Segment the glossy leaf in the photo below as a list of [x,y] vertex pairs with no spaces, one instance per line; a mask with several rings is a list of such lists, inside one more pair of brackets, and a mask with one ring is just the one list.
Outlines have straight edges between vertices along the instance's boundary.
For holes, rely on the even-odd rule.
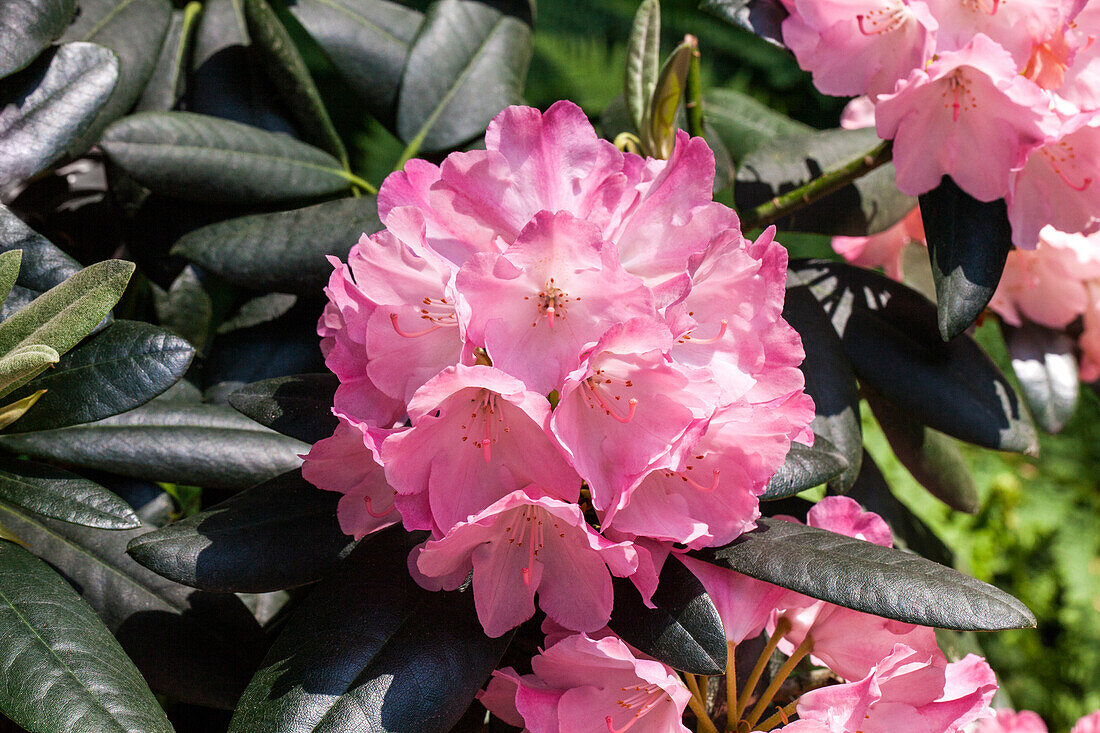
[[275,91],[259,66],[252,62],[247,24],[243,0],[205,0],[195,37],[187,108],[194,112],[229,120],[265,130],[294,134],[294,129],[285,112],[277,103]]
[[1012,248],[1011,228],[1004,199],[982,203],[964,192],[948,177],[944,177],[940,186],[918,197],[936,289],[940,332],[944,340],[950,340],[967,329],[981,314],[993,296],[1004,269],[1008,253]]
[[651,600],[656,609],[645,606],[637,590],[628,579],[614,578],[615,605],[608,625],[624,641],[648,655],[676,669],[694,674],[717,675],[724,671],[727,659],[727,645],[722,623],[714,604],[701,583],[682,563],[670,559],[663,564],[657,589]]
[[486,637],[475,614],[472,593],[427,591],[416,585],[407,571],[405,533],[399,530],[368,538],[295,609],[241,699],[229,728],[230,733],[337,733],[345,730],[447,732],[458,721],[499,661],[510,640],[510,633],[494,640]]
[[953,509],[972,514],[976,513],[981,506],[978,491],[964,458],[952,439],[919,423],[869,388],[865,393],[869,404],[895,455],[915,479],[934,496]]
[[1002,324],[1002,328],[1014,371],[1020,384],[1023,396],[1034,419],[1043,430],[1052,434],[1060,432],[1074,415],[1078,403],[1080,386],[1074,340],[1064,332],[1054,330],[1026,321],[1020,328]]
[[229,403],[237,410],[263,425],[308,443],[314,443],[333,434],[338,422],[331,412],[334,394],[340,382],[332,373],[318,373],[268,379],[250,384],[229,395]]
[[713,550],[714,562],[744,574],[837,605],[912,624],[962,630],[995,630],[1033,627],[1036,619],[1020,601],[992,586],[911,553],[780,519],[760,518],[757,529],[742,536],[729,545]]
[[153,287],[154,305],[158,321],[171,331],[187,340],[200,355],[204,353],[213,328],[213,299],[204,287],[199,270],[193,266],[187,266],[180,272],[167,291]]
[[18,545],[0,541],[0,652],[4,684],[0,686],[0,712],[30,733],[129,733],[138,730],[148,733],[168,733],[173,729],[137,669],[87,604],[49,566]]
[[30,64],[51,42],[59,37],[69,25],[76,7],[76,0],[4,0],[0,5],[0,78],[13,74]]
[[204,404],[187,404],[155,401],[140,408],[96,422],[66,428],[0,437],[0,446],[17,453],[53,460],[80,467],[102,470],[142,479],[218,488],[244,488],[297,468],[301,462],[298,456],[308,451],[308,445],[268,430],[228,407]]
[[67,151],[74,157],[83,153],[99,140],[101,134],[109,124],[129,111],[136,103],[152,74],[171,21],[172,7],[168,0],[79,0],[79,13],[63,37],[65,41],[93,42],[109,49],[118,58],[118,81],[110,97],[93,122],[81,128],[79,137],[68,145]]
[[918,293],[878,273],[835,262],[805,260],[791,262],[788,281],[808,286],[830,317],[859,379],[920,423],[964,441],[1001,450],[1034,453],[1038,448],[1036,431],[1007,380],[970,336],[962,335],[945,344],[940,337],[935,306]]
[[135,106],[135,111],[169,111],[177,108],[185,93],[189,59],[196,25],[201,15],[201,5],[194,0],[181,10],[174,10],[155,66]]
[[140,406],[162,393],[183,376],[191,362],[195,351],[188,343],[160,328],[146,323],[118,320],[65,355],[53,369],[33,380],[15,395],[20,396],[27,391],[47,389],[37,408],[14,427],[15,432],[46,430],[99,420]]
[[704,91],[704,105],[706,112],[706,121],[716,132],[735,161],[740,161],[750,152],[767,142],[778,138],[802,135],[811,132],[813,128],[796,121],[769,107],[748,94],[732,89],[714,87]]
[[343,164],[347,166],[347,152],[329,116],[319,92],[306,65],[289,35],[266,0],[243,0],[244,8],[253,55],[267,72],[270,82],[282,99],[303,139],[328,152]]
[[22,257],[16,285],[40,293],[50,289],[81,270],[81,264],[29,227],[5,206],[0,205],[0,251],[7,252],[18,249],[22,251]]
[[66,150],[94,119],[107,102],[119,77],[119,62],[108,49],[89,43],[73,43],[54,48],[42,54],[26,69],[0,81],[0,188],[25,179],[43,170],[63,156]]
[[[836,130],[815,131],[800,135],[779,137],[759,146],[741,160],[736,177],[735,198],[738,210],[755,207],[808,182],[812,179],[869,151],[881,142],[872,128],[856,130]],[[894,183],[894,166],[887,163],[841,189],[777,222],[780,229],[835,235],[862,236],[883,231],[899,221],[916,206],[916,199],[900,193]]]
[[351,247],[364,233],[371,234],[382,228],[377,216],[374,196],[365,196],[326,202],[301,209],[249,216],[218,223],[195,230],[178,241],[171,250],[234,284],[259,290],[315,295],[326,285],[333,268],[325,255],[346,258]]
[[133,529],[140,526],[140,520],[123,500],[99,484],[60,468],[23,460],[0,459],[0,499],[13,505],[41,515],[80,525],[111,530]]
[[825,437],[828,445],[842,457],[844,466],[841,472],[829,481],[829,486],[834,492],[843,493],[852,485],[860,471],[860,463],[863,453],[863,442],[858,389],[854,372],[840,340],[820,304],[807,287],[793,284],[787,289],[783,312],[784,319],[800,334],[805,350],[806,356],[800,367],[805,379],[805,391],[813,398],[816,414],[811,426],[816,435]]
[[732,24],[739,26],[779,46],[783,46],[781,25],[788,13],[779,0],[704,0],[699,4],[701,8]]
[[267,647],[259,626],[240,600],[233,595],[208,593],[179,585],[140,566],[125,553],[127,543],[150,529],[112,531],[94,529],[37,517],[0,501],[0,519],[31,544],[33,551],[60,571],[75,587],[115,637],[153,688],[183,702],[232,709]]
[[222,322],[217,329],[217,334],[225,334],[272,322],[288,313],[297,304],[298,296],[281,293],[269,293],[264,295],[257,296],[246,301],[239,307],[233,315]]
[[156,193],[196,201],[245,204],[290,202],[332,195],[348,189],[348,184],[341,164],[323,151],[289,137],[218,118],[182,112],[148,112],[131,116],[115,122],[103,136],[102,145],[109,158],[132,178]]
[[7,353],[20,346],[31,344],[51,346],[58,354],[63,354],[95,329],[110,311],[123,293],[134,269],[134,264],[120,260],[106,260],[84,269],[40,296],[27,306],[0,324],[0,353]]
[[653,96],[660,70],[660,0],[643,0],[635,14],[632,28],[627,47],[627,58],[624,88],[625,92],[626,108],[636,131],[645,129],[650,110],[650,102]]
[[207,510],[133,540],[126,551],[139,563],[160,575],[185,585],[211,591],[257,593],[295,587],[319,580],[355,546],[355,541],[341,531],[336,514],[339,493],[320,491],[295,471],[242,492]]
[[496,0],[489,2],[474,0],[437,0],[428,9],[424,21],[411,46],[401,79],[396,115],[396,128],[400,138],[423,153],[449,149],[467,142],[483,132],[491,119],[504,108],[521,101],[524,81],[532,52],[530,8],[526,0]]
[[289,5],[289,10],[325,52],[339,74],[365,105],[370,114],[388,126],[393,126],[398,88],[410,45],[423,20],[423,15],[417,11],[387,0],[299,0]]
[[847,460],[828,440],[816,435],[813,447],[798,443],[792,442],[784,462],[770,480],[763,494],[759,496],[759,501],[772,501],[795,495],[805,490],[831,481],[846,471],[850,465]]

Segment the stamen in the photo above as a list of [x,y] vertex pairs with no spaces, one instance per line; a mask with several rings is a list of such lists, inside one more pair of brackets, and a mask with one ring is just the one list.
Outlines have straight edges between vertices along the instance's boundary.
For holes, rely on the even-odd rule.
[[390,318],[393,329],[399,335],[406,338],[414,338],[425,335],[441,328],[443,324],[437,324],[418,332],[409,332],[403,331],[397,322],[398,318],[398,314],[394,313],[390,313]]
[[372,499],[368,496],[364,496],[367,513],[372,517],[377,518],[384,518],[393,512],[396,508],[395,504],[390,506],[390,508],[384,512],[380,513],[375,512],[372,507]]
[[634,691],[638,694],[616,701],[620,707],[628,710],[638,706],[638,710],[634,714],[621,728],[615,728],[612,716],[605,716],[605,723],[609,733],[624,733],[655,707],[665,696],[664,690],[653,683],[643,686],[639,685],[628,688],[621,688],[622,692]]
[[726,319],[722,319],[720,323],[720,329],[717,335],[713,337],[704,339],[699,339],[689,335],[688,338],[693,343],[703,345],[711,344],[716,342],[722,338],[726,332],[728,327],[728,322]]
[[697,482],[686,473],[680,473],[681,478],[698,490],[705,493],[713,492],[718,486],[720,473],[719,469],[713,469],[713,475],[712,482],[709,486],[705,486]]

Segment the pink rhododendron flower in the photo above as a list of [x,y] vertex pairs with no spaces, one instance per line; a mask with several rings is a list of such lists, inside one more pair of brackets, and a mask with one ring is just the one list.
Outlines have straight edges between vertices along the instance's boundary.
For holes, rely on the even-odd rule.
[[[410,573],[425,587],[456,588],[472,569],[475,601],[486,631],[498,636],[533,614],[535,593],[548,616],[571,630],[593,631],[606,623],[612,602],[610,572],[629,577],[647,600],[655,590],[665,542],[700,547],[727,542],[751,528],[759,513],[757,497],[786,456],[791,440],[811,441],[814,412],[799,366],[804,356],[799,336],[782,318],[787,256],[769,228],[754,243],[743,239],[735,212],[711,200],[715,158],[703,140],[679,133],[669,160],[641,159],[599,139],[579,107],[563,101],[546,111],[509,107],[488,126],[485,149],[451,154],[439,165],[414,160],[386,179],[377,198],[384,230],[359,241],[345,265],[335,261],[327,306],[318,327],[327,363],[341,380],[334,411],[348,423],[307,457],[309,476],[348,495],[340,510],[344,525],[362,534],[399,516],[406,530],[429,530],[432,537],[409,556]],[[384,498],[370,495],[370,512],[358,478],[330,476],[358,449],[352,429],[360,431],[389,483]],[[587,523],[579,501],[582,482],[587,484],[584,511],[595,511],[600,533]],[[529,524],[547,529],[533,539],[515,534]]]
[[900,282],[903,278],[902,262],[905,249],[911,244],[925,245],[925,234],[919,208],[915,208],[899,222],[883,232],[865,237],[851,237],[837,236],[832,239],[832,248],[849,262],[864,267],[882,267],[888,276]]
[[1097,238],[1059,232],[1051,228],[1042,230],[1038,246],[1033,250],[1015,250],[1009,253],[1000,283],[989,306],[1011,325],[1020,326],[1023,318],[1053,329],[1061,329],[1085,312],[1091,301],[1086,281],[1100,276],[1100,249]]
[[977,719],[990,715],[989,703],[998,687],[993,672],[981,657],[969,655],[959,662],[949,663],[899,643],[889,655],[873,666],[866,676],[857,681],[815,689],[802,695],[797,707],[799,720],[780,729],[786,733],[895,733],[902,731],[917,733],[954,733]]
[[370,533],[399,522],[401,518],[395,507],[395,492],[386,481],[381,464],[376,459],[377,447],[372,439],[378,440],[365,427],[352,424],[346,417],[341,417],[333,436],[314,443],[303,464],[302,474],[305,479],[319,488],[344,493],[338,504],[338,518],[342,532],[359,539]]
[[1007,709],[999,709],[994,711],[994,716],[978,722],[974,728],[973,733],[1048,733],[1048,728],[1039,716],[1034,712],[1025,710],[1017,712]]
[[485,344],[485,349],[496,366],[519,377],[532,390],[546,394],[561,387],[564,376],[576,368],[583,345],[597,340],[611,325],[637,317],[657,317],[651,293],[638,278],[625,273],[613,244],[603,242],[598,228],[565,212],[539,212],[502,255],[480,254],[468,261],[457,275],[457,286],[471,307],[470,337]]
[[538,591],[540,608],[561,625],[577,631],[594,631],[606,625],[610,615],[613,595],[609,570],[622,578],[637,569],[637,555],[629,543],[612,543],[590,529],[578,505],[543,496],[533,487],[511,493],[475,515],[451,528],[443,539],[428,541],[416,561],[420,572],[429,577],[463,577],[473,570],[473,591],[479,619],[488,635],[496,638],[534,615],[533,597]]
[[964,47],[980,34],[990,38],[1011,55],[1021,69],[1026,65],[1036,44],[1058,32],[1071,17],[1074,7],[1074,0],[936,0],[927,0],[932,13],[940,24],[936,39],[938,52],[953,51]]
[[[769,624],[769,630],[774,630],[778,618],[786,619],[790,626],[778,648],[789,656],[809,635],[813,642],[812,660],[832,670],[844,679],[857,680],[863,677],[899,643],[937,660],[942,657],[932,629],[887,619],[838,606],[791,592],[777,604],[783,610]],[[855,501],[846,497],[832,496],[820,500],[807,514],[808,525],[889,547],[892,543],[892,537],[888,526],[876,513],[863,511]]]
[[1047,225],[1064,232],[1088,232],[1100,227],[1100,112],[1076,116],[1065,123],[1057,136],[1032,152],[1025,166],[1014,174],[1007,201],[1014,245],[1028,250],[1036,246],[1042,228]]
[[1100,709],[1087,715],[1078,720],[1071,731],[1071,733],[1100,733]]
[[722,621],[727,641],[736,644],[760,634],[780,603],[790,593],[785,589],[686,555],[677,554],[676,558],[696,576],[703,585],[714,604]]
[[913,196],[937,187],[943,175],[950,175],[963,190],[981,201],[992,201],[1008,194],[1010,172],[1023,166],[1032,150],[1049,140],[1051,119],[1043,89],[1016,73],[1016,66],[1008,52],[984,35],[977,35],[963,49],[942,53],[926,68],[914,69],[893,93],[879,97],[875,111],[877,132],[883,139],[893,139],[898,189]]
[[[534,482],[551,495],[569,502],[577,499],[581,481],[549,434],[550,408],[545,398],[525,389],[525,384],[495,368],[483,366],[456,366],[443,371],[418,390],[407,406],[412,428],[392,433],[382,444],[381,455],[387,478],[399,495],[398,500],[407,528],[446,530],[517,489]],[[431,518],[420,516],[414,507],[423,505],[418,500],[407,505],[403,497],[426,493]]]
[[822,92],[839,96],[866,94],[871,96],[891,92],[897,81],[906,77],[912,69],[922,67],[931,57],[935,46],[934,33],[938,25],[923,0],[795,0],[793,12],[782,23],[783,39],[794,53],[802,68],[812,72],[815,85]]
[[581,633],[562,639],[531,659],[533,674],[520,676],[511,667],[495,671],[486,691],[479,694],[479,699],[492,713],[507,722],[535,733],[623,733],[628,730],[656,733],[689,733],[681,720],[691,695],[674,671],[659,662],[639,657],[618,638],[609,635],[596,640]]

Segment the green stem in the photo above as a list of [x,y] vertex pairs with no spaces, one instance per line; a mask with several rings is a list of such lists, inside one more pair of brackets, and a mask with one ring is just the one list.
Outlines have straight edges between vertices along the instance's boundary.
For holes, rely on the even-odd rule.
[[736,708],[733,713],[733,721],[739,721],[745,709],[753,691],[758,683],[773,653],[782,637],[791,629],[791,622],[785,618],[779,618],[775,629],[758,659],[737,700]]
[[685,109],[687,117],[687,125],[689,134],[694,137],[704,137],[702,93],[700,75],[700,54],[697,43],[692,50],[686,81]]
[[727,663],[725,672],[726,682],[727,714],[726,731],[734,731],[738,719],[735,714],[737,696],[736,671],[736,662],[735,658],[736,646],[735,642],[729,641],[727,644]]
[[718,733],[716,726],[710,719],[702,695],[693,675],[687,674],[685,676],[689,690],[692,694],[689,700],[689,706],[695,715],[698,721],[698,729],[703,733]]
[[416,156],[427,132],[427,128],[425,128],[406,146],[394,167],[394,171],[402,170],[405,164],[411,159]]
[[786,661],[782,665],[747,718],[746,721],[751,729],[763,714],[779,689],[800,661],[813,650],[813,641],[811,636],[807,635],[803,641]]
[[789,722],[789,718],[795,711],[799,701],[795,700],[781,709],[764,721],[758,724],[754,729],[756,731],[770,731],[782,722],[785,726]]
[[377,194],[377,188],[364,179],[348,171],[339,171],[338,174],[354,186],[363,190],[372,195]]
[[883,141],[869,152],[837,168],[827,172],[806,184],[778,197],[747,212],[742,218],[742,229],[747,230],[766,226],[842,188],[855,180],[892,160],[892,141]]

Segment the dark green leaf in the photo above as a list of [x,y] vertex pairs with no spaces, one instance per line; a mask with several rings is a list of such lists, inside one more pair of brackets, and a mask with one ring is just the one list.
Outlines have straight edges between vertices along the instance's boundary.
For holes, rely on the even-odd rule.
[[118,58],[118,81],[109,99],[92,123],[81,128],[79,137],[68,145],[67,151],[75,157],[95,144],[106,127],[133,107],[152,75],[171,20],[172,5],[168,0],[79,0],[79,13],[62,40],[92,42],[110,49]]
[[626,107],[635,130],[646,129],[651,102],[656,86],[660,68],[660,0],[643,0],[635,14],[632,29],[627,47],[627,56],[625,80],[624,84]]
[[966,442],[1002,450],[1033,453],[1038,449],[1036,432],[1009,383],[975,341],[964,334],[945,344],[938,331],[936,308],[920,294],[880,274],[841,263],[815,260],[792,261],[788,277],[795,285],[806,285],[823,305],[860,380],[921,423]]
[[140,406],[157,396],[181,378],[190,364],[194,351],[188,343],[158,327],[145,323],[119,320],[64,356],[53,369],[33,380],[14,394],[17,399],[39,389],[48,390],[33,409],[12,428],[19,432],[46,430],[99,420]]
[[229,396],[229,402],[237,410],[264,425],[280,432],[308,443],[314,443],[333,434],[338,421],[331,413],[334,393],[340,382],[334,375],[329,373],[299,375],[270,379],[250,384]]
[[18,545],[0,541],[0,659],[4,684],[0,686],[0,712],[31,733],[133,733],[170,733],[172,728],[137,669],[87,604],[50,567]]
[[890,489],[881,471],[870,455],[865,451],[861,464],[860,473],[847,495],[868,510],[876,513],[886,521],[892,531],[895,546],[914,551],[931,560],[950,567],[954,565],[954,559],[951,551],[924,522],[896,498]]
[[701,583],[682,563],[668,559],[662,568],[657,589],[650,601],[657,607],[652,609],[645,606],[637,590],[628,579],[613,578],[615,603],[608,626],[627,643],[648,655],[676,669],[694,674],[709,675],[721,674],[725,669],[727,658],[727,645],[722,623],[714,604]]
[[205,351],[208,340],[212,334],[213,302],[211,297],[204,287],[196,267],[187,266],[180,273],[167,292],[154,287],[154,303],[158,320],[171,331],[187,340],[200,353]]
[[779,46],[783,46],[781,23],[789,15],[779,0],[703,0],[700,4],[701,9],[708,11],[732,24],[742,27]]
[[[115,637],[152,687],[180,701],[231,709],[263,655],[266,644],[253,616],[235,596],[203,592],[174,583],[140,566],[125,553],[126,544],[149,529],[118,531],[100,530],[34,517],[0,501],[0,521],[16,529],[38,555],[60,571],[76,588]],[[143,727],[129,729],[145,733]]]
[[863,451],[858,389],[854,372],[840,340],[820,304],[809,290],[792,282],[786,292],[783,317],[799,333],[805,347],[806,357],[800,366],[805,378],[805,391],[813,398],[816,414],[811,426],[816,435],[823,436],[843,460],[845,468],[829,485],[832,490],[839,493],[846,491],[859,474]]
[[896,457],[909,471],[912,476],[934,496],[953,509],[973,514],[981,507],[978,492],[963,456],[950,438],[919,423],[869,388],[865,388],[865,396]]
[[492,3],[473,0],[437,0],[429,8],[422,26],[412,43],[402,76],[396,112],[396,124],[399,137],[422,152],[445,150],[466,142],[483,132],[491,119],[504,108],[521,101],[523,85],[532,51],[530,6],[526,0],[496,0]]
[[140,520],[123,500],[99,484],[57,467],[26,461],[0,458],[0,499],[38,514],[85,526],[111,530],[133,529],[140,526]]
[[297,128],[305,140],[328,152],[346,166],[347,152],[330,118],[309,70],[287,32],[266,0],[243,0],[248,29],[252,41],[251,49],[268,74],[268,78],[288,109]]
[[159,530],[137,537],[128,547],[128,553],[141,564],[162,576],[183,584],[205,590],[224,592],[263,592],[294,587],[317,581],[356,545],[353,539],[341,531],[337,518],[339,494],[320,490],[304,480],[299,472],[292,472],[240,493],[207,510]]
[[119,76],[119,62],[109,50],[91,43],[74,43],[54,48],[43,54],[26,69],[0,81],[0,189],[43,170],[63,156],[67,148],[92,122],[107,102]]
[[919,196],[920,206],[936,288],[940,332],[944,340],[950,340],[967,329],[983,311],[993,296],[1012,246],[1011,229],[1004,200],[1000,199],[989,203],[978,201],[963,191],[946,175],[938,187]]
[[1012,360],[1012,366],[1032,415],[1040,427],[1048,433],[1059,433],[1075,413],[1079,395],[1078,363],[1074,355],[1076,344],[1065,332],[1053,330],[1030,322],[1024,322],[1019,328],[1002,324],[1006,344]]
[[393,126],[397,93],[409,47],[423,20],[422,14],[402,5],[384,0],[295,0],[288,9],[323,49],[339,73],[366,106],[368,112],[388,126]]
[[726,146],[734,160],[739,162],[749,153],[768,141],[783,137],[804,135],[813,129],[780,113],[747,94],[732,89],[720,88],[710,88],[704,92],[704,107],[706,111],[706,121],[717,133]]
[[143,479],[217,488],[245,488],[300,466],[298,455],[308,451],[308,445],[268,430],[228,407],[213,405],[191,405],[155,401],[142,407],[101,421],[55,430],[0,437],[0,445],[11,451],[39,458],[46,458],[81,467],[103,470]]
[[231,283],[264,291],[288,292],[303,295],[317,294],[327,282],[332,270],[326,255],[346,258],[351,247],[364,233],[371,234],[381,229],[372,195],[327,202],[296,210],[249,216],[218,223],[195,230],[178,241],[172,251],[219,275]]
[[217,334],[225,334],[263,324],[269,323],[287,314],[296,304],[298,300],[297,296],[280,293],[267,293],[250,299],[244,302],[231,317],[222,322],[217,329]]
[[347,189],[348,183],[340,163],[323,151],[289,137],[213,117],[182,112],[138,113],[118,121],[104,133],[102,144],[110,159],[134,179],[154,192],[190,200],[242,204],[289,202],[333,195]]
[[[857,130],[827,130],[776,138],[761,145],[743,158],[739,166],[735,186],[735,199],[739,210],[753,208],[806,183],[812,179],[869,151],[881,142],[872,128]],[[861,236],[882,231],[899,221],[917,205],[916,200],[899,192],[894,183],[894,166],[889,164],[880,167],[847,186],[777,222],[780,229],[836,235]]]
[[194,112],[217,117],[275,132],[295,133],[293,126],[277,103],[275,92],[260,68],[252,62],[243,0],[206,0],[196,33],[188,108]]
[[326,369],[318,344],[315,328],[316,316],[312,309],[303,306],[292,309],[290,313],[276,320],[226,334],[218,334],[211,346],[203,375],[205,387],[224,382],[238,382],[230,391],[261,380],[299,374],[321,372]]
[[201,5],[193,0],[183,10],[174,10],[157,60],[152,73],[135,106],[135,111],[170,111],[177,107],[186,91],[187,67],[195,28],[201,13]]
[[16,280],[18,286],[41,293],[59,284],[69,277],[80,271],[81,267],[79,263],[29,227],[6,207],[0,204],[0,251],[22,250],[22,257],[19,274]]
[[40,296],[27,306],[0,324],[0,353],[6,353],[21,345],[48,345],[62,355],[94,330],[113,307],[124,291],[134,268],[134,264],[120,260],[106,260],[84,269]]
[[68,26],[76,6],[75,0],[3,0],[0,4],[0,79],[12,74],[29,65],[48,44],[60,36]]
[[447,732],[457,722],[498,662],[510,640],[510,633],[494,640],[486,637],[474,611],[472,592],[432,592],[421,589],[408,574],[403,530],[379,534],[365,541],[295,609],[243,696],[229,728],[232,733],[335,733],[345,730]]
[[816,435],[813,447],[793,442],[784,462],[769,482],[763,494],[758,497],[760,501],[776,500],[792,496],[802,491],[825,483],[845,472],[849,465],[845,457],[828,440]]
[[777,519],[763,518],[756,521],[759,528],[712,552],[717,563],[757,579],[769,582],[827,602],[868,613],[913,624],[961,630],[994,630],[1034,627],[1035,618],[1021,602],[997,588],[907,552],[816,528]]

